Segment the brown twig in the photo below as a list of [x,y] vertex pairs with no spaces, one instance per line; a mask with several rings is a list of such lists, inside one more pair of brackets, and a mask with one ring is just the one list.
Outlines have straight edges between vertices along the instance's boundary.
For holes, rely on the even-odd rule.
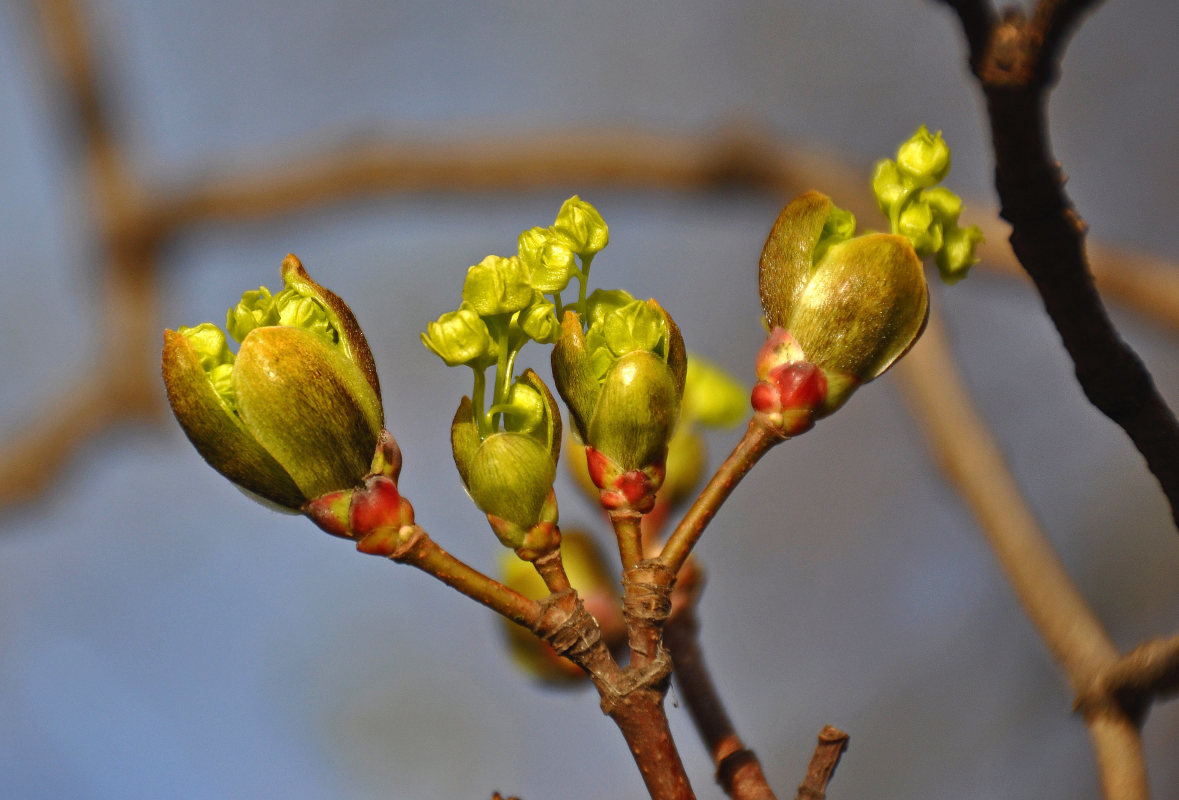
[[1078,698],[1096,750],[1103,787],[1108,800],[1142,800],[1148,796],[1147,778],[1136,714],[1098,687],[1103,674],[1120,660],[1112,642],[1062,566],[1010,473],[997,446],[974,407],[956,367],[938,317],[932,314],[923,337],[896,369],[922,429],[942,467],[970,507],[1024,609],[1065,674]]
[[763,424],[755,417],[749,424],[743,436],[686,513],[665,544],[659,559],[664,565],[674,573],[680,570],[709,522],[741,480],[769,449],[783,440],[783,435]]
[[825,725],[818,736],[818,742],[807,770],[806,777],[798,789],[796,800],[824,800],[826,796],[826,788],[850,739],[848,734],[830,725]]
[[985,20],[972,10],[979,4],[943,0],[957,11],[971,48],[971,62],[986,98],[996,162],[996,184],[1003,218],[1012,224],[1011,245],[1018,259],[1032,279],[1074,365],[1077,378],[1088,400],[1126,432],[1158,481],[1169,502],[1174,520],[1179,524],[1179,423],[1158,392],[1151,376],[1134,351],[1120,337],[1109,318],[1089,272],[1084,249],[1085,226],[1064,193],[1061,171],[1051,155],[1046,122],[1046,101],[1067,36],[1094,2],[1090,0],[1041,0],[1030,20],[1014,9],[984,29]]

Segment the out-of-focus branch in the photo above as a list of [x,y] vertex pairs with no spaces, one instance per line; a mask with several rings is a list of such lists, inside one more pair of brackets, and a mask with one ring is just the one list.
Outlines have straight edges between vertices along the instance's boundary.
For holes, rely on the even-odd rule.
[[[122,420],[150,417],[159,413],[157,287],[159,244],[196,226],[274,217],[358,197],[421,191],[526,191],[555,186],[595,185],[636,190],[704,191],[711,188],[740,186],[784,195],[820,185],[865,221],[877,214],[863,180],[868,171],[822,153],[778,141],[750,121],[734,121],[711,134],[690,136],[628,130],[530,132],[525,136],[389,140],[293,154],[290,158],[146,188],[136,180],[117,142],[98,83],[93,48],[74,0],[29,0],[40,21],[39,31],[71,118],[78,120],[80,167],[90,203],[105,282],[103,326],[96,338],[93,372],[62,393],[66,400],[47,401],[21,434],[0,446],[0,506],[29,498],[48,485],[86,438]],[[1179,331],[1179,268],[1154,257],[1092,247],[1092,266],[1099,288],[1173,331]],[[1005,240],[1006,227],[997,220],[983,226],[988,238],[981,251],[985,265],[1010,274],[1023,274]],[[983,3],[961,1],[962,13],[988,19]]]
[[[1064,192],[1060,167],[1052,157],[1046,122],[1046,101],[1065,41],[1093,0],[1041,0],[1030,19],[1014,8],[982,34],[978,17],[962,11],[967,4],[945,1],[958,13],[971,48],[971,62],[986,99],[996,163],[996,184],[1003,218],[1012,223],[1011,244],[1016,255],[1034,283],[1073,363],[1077,378],[1088,400],[1124,430],[1146,461],[1169,502],[1174,520],[1179,526],[1179,423],[1156,389],[1152,377],[1133,350],[1120,337],[1109,318],[1089,272],[1084,245],[1086,228]],[[986,39],[985,51],[978,51],[978,42]]]
[[934,454],[971,509],[1023,607],[1073,688],[1094,744],[1106,800],[1145,800],[1148,796],[1147,776],[1139,731],[1137,709],[1128,709],[1102,686],[1103,675],[1119,663],[1119,655],[1102,626],[1065,571],[1005,463],[997,445],[976,410],[958,372],[939,320],[933,315],[921,340],[897,367],[904,388]]
[[826,788],[843,753],[846,749],[850,738],[846,732],[827,724],[819,733],[817,745],[810,761],[804,781],[800,784],[795,800],[824,800],[826,796]]

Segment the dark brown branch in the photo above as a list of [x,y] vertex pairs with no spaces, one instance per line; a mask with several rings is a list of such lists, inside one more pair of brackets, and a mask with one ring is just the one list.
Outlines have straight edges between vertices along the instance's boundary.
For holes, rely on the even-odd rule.
[[987,49],[996,18],[991,4],[985,0],[941,0],[957,14],[968,41],[969,59],[972,70],[976,74]]
[[1063,56],[1064,47],[1069,37],[1080,23],[1083,16],[1093,7],[1099,4],[1102,0],[1040,0],[1034,11],[1031,24],[1032,30],[1036,31],[1039,41],[1035,70],[1048,83],[1055,82],[1056,71]]
[[808,767],[806,777],[798,789],[796,800],[823,800],[826,796],[826,788],[850,739],[848,734],[830,725],[826,725],[820,732],[815,750]]
[[[1091,2],[1042,2],[1031,22],[1012,12],[993,28],[989,46],[976,71],[985,94],[996,161],[996,183],[1003,217],[1013,225],[1010,241],[1015,254],[1032,279],[1074,365],[1077,378],[1089,402],[1125,430],[1158,481],[1171,506],[1172,515],[1179,526],[1179,423],[1156,389],[1152,377],[1133,350],[1120,337],[1107,314],[1088,267],[1084,246],[1085,227],[1063,190],[1063,177],[1050,152],[1045,114],[1047,91],[1062,43]],[[966,28],[972,47],[978,31]]]

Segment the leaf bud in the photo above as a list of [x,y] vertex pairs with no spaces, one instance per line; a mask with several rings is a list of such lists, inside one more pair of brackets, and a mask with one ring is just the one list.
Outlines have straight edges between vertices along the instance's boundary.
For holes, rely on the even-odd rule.
[[[924,326],[928,310],[928,293],[920,261],[908,239],[893,234],[867,234],[831,244],[817,263],[812,257],[833,207],[828,197],[811,191],[788,204],[775,223],[762,254],[759,279],[762,301],[771,335],[757,360],[758,379],[776,386],[776,392],[802,390],[802,398],[811,398],[818,390],[818,380],[807,371],[785,370],[770,378],[772,371],[787,363],[807,362],[823,370],[827,392],[815,418],[829,414],[841,405],[858,385],[879,376],[914,343]],[[770,397],[770,387],[762,386],[755,390],[755,400],[763,405],[784,402]]]
[[[283,262],[284,291],[274,298],[266,289],[248,292],[226,318],[232,333],[243,336],[236,358],[229,350],[224,334],[210,323],[166,333],[161,367],[170,404],[186,435],[209,464],[246,491],[287,510],[300,510],[312,498],[362,483],[382,435],[383,415],[379,386],[371,354],[353,314],[338,297],[311,280],[293,255]],[[283,308],[303,310],[284,318]],[[286,294],[283,304],[274,302]]]

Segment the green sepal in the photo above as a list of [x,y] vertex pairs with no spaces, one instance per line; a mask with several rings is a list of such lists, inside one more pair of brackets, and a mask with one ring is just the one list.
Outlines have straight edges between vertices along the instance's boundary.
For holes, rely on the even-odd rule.
[[954,225],[945,232],[943,248],[937,252],[935,259],[942,281],[948,284],[953,284],[965,277],[971,266],[978,262],[977,247],[984,239],[982,231],[976,224],[966,228],[960,228]]
[[768,326],[786,328],[790,312],[809,281],[815,266],[814,252],[834,206],[829,197],[816,191],[810,191],[796,198],[783,208],[772,227],[762,252],[759,264],[759,289],[762,306]]
[[503,257],[489,254],[480,263],[469,267],[462,291],[462,299],[471,304],[478,314],[485,317],[513,313],[527,307],[532,301],[534,289],[530,283],[527,268],[517,256]]
[[453,419],[450,432],[453,458],[464,486],[469,484],[471,464],[481,439],[471,400],[468,396],[464,396],[461,401]]
[[940,131],[931,135],[925,125],[921,125],[915,133],[898,148],[896,163],[900,174],[918,187],[929,187],[940,183],[948,174],[951,164],[950,150]]
[[327,309],[329,322],[339,335],[339,341],[345,353],[359,368],[375,394],[378,404],[382,398],[374,359],[366,339],[352,311],[340,297],[311,279],[298,258],[292,254],[288,254],[282,263],[281,274],[287,289],[292,289],[304,296],[315,298]]
[[552,229],[566,238],[570,243],[574,251],[583,258],[589,258],[607,246],[609,239],[608,227],[598,211],[589,203],[574,195],[563,203],[558,213]]
[[420,334],[420,340],[425,347],[440,357],[449,367],[469,364],[478,365],[494,360],[496,347],[486,323],[469,302],[463,301],[457,310],[443,313],[437,321],[427,323],[427,331]]
[[528,269],[532,286],[540,292],[551,294],[563,291],[578,270],[574,254],[573,244],[569,239],[552,228],[535,227],[521,233],[518,239],[518,254],[521,261]]
[[213,388],[201,363],[201,358],[188,337],[175,331],[165,330],[162,371],[169,402],[182,428],[199,453],[214,469],[239,486],[266,500],[289,510],[297,510],[308,498],[274,457],[256,440]]
[[560,325],[556,317],[554,304],[544,299],[543,295],[538,291],[534,293],[533,303],[516,314],[516,323],[520,330],[529,338],[541,344],[550,344],[556,341],[559,334]]
[[568,408],[577,433],[582,440],[586,439],[589,421],[601,390],[586,343],[581,320],[575,311],[566,311],[558,338],[551,353],[551,366],[557,390]]
[[367,473],[384,422],[380,401],[359,365],[311,331],[289,327],[266,327],[252,330],[243,342],[236,361],[232,379],[239,416],[249,433],[283,466],[304,496],[309,498],[359,484]]

